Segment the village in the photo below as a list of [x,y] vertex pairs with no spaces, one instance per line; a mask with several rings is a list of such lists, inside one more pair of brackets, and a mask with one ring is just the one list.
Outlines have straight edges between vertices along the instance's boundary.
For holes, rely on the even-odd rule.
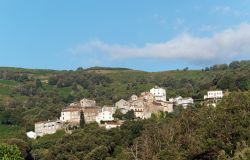
[[[123,114],[133,111],[136,120],[141,119],[146,119],[150,118],[152,114],[156,114],[162,112],[166,112],[170,113],[174,111],[174,106],[180,106],[185,109],[189,106],[194,105],[194,99],[190,97],[186,97],[184,98],[180,96],[174,98],[166,99],[166,90],[157,86],[156,86],[147,92],[142,92],[139,96],[133,95],[127,100],[122,99],[117,102],[112,106],[108,106],[104,105],[103,107],[97,106],[96,101],[84,98],[78,102],[74,102],[70,104],[65,108],[61,112],[61,116],[55,120],[50,120],[38,122],[35,123],[35,131],[30,131],[26,133],[27,137],[34,139],[41,137],[48,134],[53,134],[62,129],[69,133],[80,126],[81,117],[82,119],[83,117],[86,124],[96,122],[101,127],[108,129],[119,127],[123,124],[125,120],[121,120],[113,116],[118,111]],[[207,95],[204,95],[204,101],[207,106],[211,106],[216,107],[217,102],[223,97],[223,91],[219,90],[209,91],[208,90]]]

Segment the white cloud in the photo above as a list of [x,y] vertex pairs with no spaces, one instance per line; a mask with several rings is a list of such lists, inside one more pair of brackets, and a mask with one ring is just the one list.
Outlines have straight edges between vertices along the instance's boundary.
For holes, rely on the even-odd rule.
[[248,16],[249,14],[248,12],[244,10],[240,10],[233,8],[229,6],[217,6],[213,8],[212,11],[216,13],[219,13],[225,15],[230,15],[239,17],[242,16]]
[[81,45],[75,47],[70,50],[74,53],[82,54],[91,53],[101,53],[106,55],[111,58],[117,59],[132,58],[157,58],[169,60],[170,59],[178,59],[196,63],[208,61],[209,62],[211,61],[216,62],[220,61],[229,60],[238,56],[250,55],[250,24],[243,24],[235,28],[230,28],[220,32],[215,33],[210,37],[199,37],[193,36],[189,34],[184,34],[180,36],[174,38],[168,41],[160,43],[148,43],[141,47],[134,45],[130,45],[110,44],[100,41],[92,41],[88,43]]

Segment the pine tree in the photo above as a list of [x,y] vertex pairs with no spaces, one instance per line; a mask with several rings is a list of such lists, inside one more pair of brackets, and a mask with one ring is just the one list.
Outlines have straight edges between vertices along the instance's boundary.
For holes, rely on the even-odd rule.
[[84,128],[85,124],[85,119],[83,111],[81,111],[80,114],[80,128]]

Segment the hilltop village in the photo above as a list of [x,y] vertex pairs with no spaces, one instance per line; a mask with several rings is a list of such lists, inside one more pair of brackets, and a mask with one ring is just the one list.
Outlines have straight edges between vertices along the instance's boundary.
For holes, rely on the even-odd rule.
[[[133,95],[127,100],[122,99],[117,102],[112,106],[97,106],[96,101],[84,98],[78,102],[74,102],[70,104],[65,108],[61,112],[61,116],[55,120],[51,120],[43,121],[35,123],[35,131],[31,131],[26,133],[29,138],[35,139],[39,137],[43,136],[47,134],[54,134],[57,130],[64,129],[65,131],[70,133],[73,130],[78,128],[83,123],[90,123],[94,122],[98,123],[100,127],[105,127],[103,128],[109,129],[121,126],[125,120],[117,116],[117,114],[130,116],[130,119],[135,120],[142,119],[146,119],[150,118],[152,114],[156,114],[162,112],[166,112],[170,113],[174,111],[174,107],[179,106],[183,107],[185,110],[188,106],[192,106],[194,103],[194,99],[190,97],[184,98],[180,96],[174,98],[166,99],[166,90],[157,86],[156,86],[147,92],[142,92],[139,96]],[[216,107],[217,102],[223,97],[223,93],[220,89],[215,91],[208,91],[207,95],[204,95],[204,102],[209,106]]]

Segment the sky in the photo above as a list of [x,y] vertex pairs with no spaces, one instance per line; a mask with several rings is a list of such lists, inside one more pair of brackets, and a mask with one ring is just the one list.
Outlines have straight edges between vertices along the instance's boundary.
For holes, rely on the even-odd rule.
[[47,69],[70,70],[74,70],[80,67],[86,68],[95,66],[116,67],[123,67],[147,71],[157,71],[181,69],[188,67],[192,69],[200,69],[214,64],[225,63],[229,63],[235,60],[246,60],[250,59],[250,0],[190,0],[186,1],[182,0],[128,0],[124,1],[112,0],[76,0],[72,1],[52,0],[0,0],[0,66]]

